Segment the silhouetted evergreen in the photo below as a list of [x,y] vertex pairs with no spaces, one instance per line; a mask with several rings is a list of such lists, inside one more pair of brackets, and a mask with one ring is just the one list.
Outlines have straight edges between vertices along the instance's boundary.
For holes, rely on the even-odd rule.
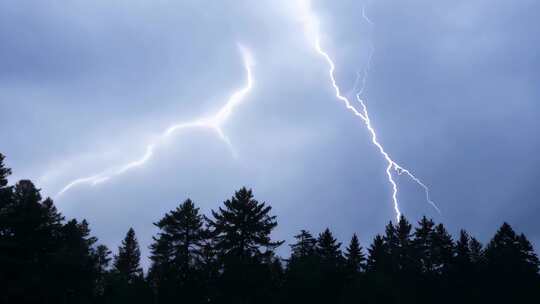
[[361,272],[364,268],[366,259],[359,242],[357,235],[353,233],[353,236],[346,250],[345,254],[346,262],[346,266],[347,272],[349,276],[354,276]]
[[57,210],[50,198],[43,200],[38,190],[29,180],[22,180],[13,187],[4,187],[9,195],[4,195],[0,210],[0,251],[1,279],[3,291],[0,296],[4,303],[51,303],[55,302],[64,303],[91,303],[95,295],[95,285],[98,278],[96,253],[94,246],[97,239],[90,236],[90,231],[86,221],[79,222],[73,219],[64,224],[64,218]]
[[317,253],[317,240],[313,237],[311,233],[305,230],[301,230],[299,234],[295,235],[296,243],[290,245],[291,249],[291,255],[286,267],[282,292],[283,303],[315,303],[318,299],[318,291],[322,283],[323,276],[320,267],[319,259]]
[[112,253],[107,246],[103,245],[98,245],[95,252],[96,260],[96,264],[95,264],[97,276],[95,284],[95,295],[97,300],[103,301],[103,297],[105,296],[105,292],[107,285],[107,281],[109,274],[110,265],[112,260],[111,255]]
[[127,282],[130,283],[137,279],[142,277],[142,269],[140,266],[140,249],[135,235],[135,231],[130,227],[121,245],[118,249],[118,254],[114,258],[114,262],[113,271],[117,274],[123,279]]
[[105,301],[108,303],[148,303],[151,299],[151,292],[144,278],[142,269],[140,265],[140,257],[141,255],[139,245],[133,228],[130,228],[118,249],[118,253],[114,256],[113,267],[108,279],[108,285],[105,292]]
[[317,254],[322,277],[321,284],[318,289],[318,299],[316,303],[329,303],[335,301],[336,297],[341,294],[345,281],[345,260],[340,249],[341,245],[327,227],[319,236],[317,240],[316,254]]
[[202,303],[208,300],[204,295],[206,285],[210,283],[208,278],[204,276],[203,270],[211,271],[204,268],[210,263],[207,259],[212,257],[206,255],[213,253],[203,252],[211,248],[205,248],[206,235],[203,226],[203,217],[195,207],[192,201],[188,199],[174,210],[166,214],[160,221],[154,224],[160,229],[158,236],[154,238],[154,243],[150,246],[152,254],[150,258],[152,263],[149,277],[157,297],[158,303],[166,303],[172,301],[180,296],[190,303]]
[[466,231],[461,230],[456,241],[444,226],[424,216],[414,228],[402,215],[397,223],[388,222],[382,235],[377,235],[367,248],[367,258],[355,233],[342,254],[341,244],[328,228],[316,237],[306,230],[301,230],[294,238],[289,259],[280,259],[274,250],[284,242],[272,240],[271,234],[277,226],[276,216],[271,215],[271,207],[254,199],[252,191],[245,188],[240,189],[207,219],[189,198],[154,224],[159,230],[150,247],[150,265],[146,278],[141,267],[141,253],[134,230],[130,228],[114,256],[106,246],[98,244],[86,220],[65,219],[50,198],[43,199],[38,188],[30,180],[22,180],[10,187],[7,180],[11,172],[4,164],[4,156],[0,154],[0,303],[196,303],[285,303],[494,303],[536,303],[540,298],[539,258],[525,235],[516,233],[507,222],[502,225],[485,247]]
[[503,223],[493,238],[486,247],[485,254],[487,281],[493,290],[497,290],[497,294],[492,294],[490,300],[501,300],[509,302],[521,302],[530,301],[532,294],[538,300],[540,284],[538,274],[539,260],[527,238],[523,234],[517,235],[509,224]]
[[11,194],[11,187],[8,186],[8,178],[10,174],[11,176],[11,169],[5,167],[4,163],[5,157],[4,155],[0,153],[0,208],[4,208],[2,204],[6,204],[8,201],[9,197]]
[[273,229],[277,226],[276,217],[269,214],[272,208],[254,199],[251,189],[242,188],[230,199],[224,202],[224,207],[212,212],[213,219],[207,218],[210,229],[210,235],[214,241],[222,271],[218,284],[218,301],[224,303],[268,303],[273,301],[275,295],[272,291],[279,282],[273,282],[271,273],[274,268],[274,250],[284,242],[280,241],[272,241],[270,235]]

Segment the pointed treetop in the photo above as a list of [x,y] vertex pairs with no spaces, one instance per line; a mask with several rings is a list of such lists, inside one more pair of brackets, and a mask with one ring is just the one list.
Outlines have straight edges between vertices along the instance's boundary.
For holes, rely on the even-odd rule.
[[360,272],[363,267],[364,267],[364,263],[366,259],[359,242],[357,235],[353,233],[350,243],[346,249],[345,256],[348,268],[354,273]]
[[11,169],[5,167],[4,162],[5,157],[4,155],[0,153],[0,188],[7,186],[8,182],[8,176],[11,175]]
[[140,266],[140,250],[138,242],[136,237],[133,228],[130,228],[127,233],[126,236],[122,242],[122,245],[118,249],[118,255],[115,256],[114,263],[114,270],[129,282],[131,282],[136,279],[142,277],[142,269]]
[[319,235],[317,242],[317,249],[319,256],[323,259],[334,259],[341,258],[342,256],[340,248],[342,244],[336,240],[329,229],[330,228],[326,228],[324,232]]

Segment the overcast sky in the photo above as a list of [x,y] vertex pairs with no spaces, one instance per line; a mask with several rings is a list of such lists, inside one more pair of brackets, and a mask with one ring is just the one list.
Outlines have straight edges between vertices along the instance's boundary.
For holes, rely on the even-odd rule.
[[[272,205],[280,223],[274,237],[289,241],[300,228],[317,233],[328,226],[345,243],[355,231],[366,245],[395,216],[383,158],[372,144],[368,130],[335,97],[328,75],[328,63],[316,52],[305,30],[295,1],[15,1],[0,1],[0,149],[14,173],[13,179],[31,178],[46,195],[53,196],[71,181],[140,159],[151,142],[170,125],[216,112],[235,91],[245,86],[246,76],[238,43],[250,50],[257,64],[252,67],[254,86],[222,127],[236,151],[236,158],[213,130],[199,129],[177,133],[155,149],[153,158],[142,166],[95,186],[78,184],[55,201],[66,217],[87,218],[99,240],[115,249],[129,227],[135,227],[145,254],[155,229],[151,223],[189,197],[205,212],[216,208],[242,186],[252,187],[256,198]],[[526,234],[538,246],[540,242],[539,202],[540,188],[540,56],[540,2],[532,0],[372,1],[313,1],[312,11],[320,21],[321,45],[335,61],[337,82],[346,96],[352,98],[357,73],[366,69],[371,45],[375,47],[364,96],[381,143],[397,162],[411,170],[431,188],[432,197],[443,213],[439,214],[425,201],[422,189],[404,176],[398,176],[400,210],[414,223],[424,214],[446,224],[453,234],[464,227],[485,242],[504,220]],[[362,17],[362,7],[372,24]]]

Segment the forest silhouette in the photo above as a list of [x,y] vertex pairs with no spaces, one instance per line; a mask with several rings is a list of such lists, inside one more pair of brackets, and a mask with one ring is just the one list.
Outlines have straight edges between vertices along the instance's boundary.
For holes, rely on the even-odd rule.
[[86,220],[65,219],[50,198],[42,198],[39,190],[30,180],[22,180],[10,187],[8,180],[11,170],[4,165],[4,155],[0,154],[0,303],[229,303],[234,304],[315,303],[538,303],[540,291],[539,260],[526,236],[515,232],[508,223],[504,223],[485,246],[463,229],[455,240],[445,226],[423,216],[414,227],[404,216],[396,223],[389,222],[382,234],[376,236],[367,248],[362,247],[355,233],[343,247],[328,228],[317,235],[303,229],[296,234],[288,257],[280,257],[274,251],[285,242],[271,239],[272,231],[279,225],[270,205],[256,200],[251,189],[241,188],[208,215],[203,214],[189,198],[154,223],[159,230],[150,247],[150,266],[146,274],[141,267],[141,254],[135,231],[129,228],[120,246],[114,254],[94,237]]

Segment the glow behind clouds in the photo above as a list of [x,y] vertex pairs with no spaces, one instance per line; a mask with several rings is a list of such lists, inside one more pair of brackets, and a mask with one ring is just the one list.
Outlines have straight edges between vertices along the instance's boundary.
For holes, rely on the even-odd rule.
[[101,173],[81,178],[76,179],[70,182],[59,191],[56,197],[60,196],[74,187],[83,184],[87,184],[94,186],[107,181],[113,177],[124,174],[133,169],[142,166],[154,156],[155,150],[161,142],[172,136],[176,133],[182,131],[197,128],[206,128],[214,130],[222,141],[227,144],[234,156],[236,155],[233,147],[230,141],[223,131],[222,126],[230,116],[235,108],[242,102],[253,86],[252,68],[255,62],[249,50],[241,45],[239,45],[239,49],[242,55],[247,78],[245,86],[232,94],[224,106],[216,113],[208,117],[198,118],[192,121],[178,123],[171,126],[154,142],[147,145],[145,154],[140,158],[124,165],[119,165],[119,168],[112,168],[105,170]]

